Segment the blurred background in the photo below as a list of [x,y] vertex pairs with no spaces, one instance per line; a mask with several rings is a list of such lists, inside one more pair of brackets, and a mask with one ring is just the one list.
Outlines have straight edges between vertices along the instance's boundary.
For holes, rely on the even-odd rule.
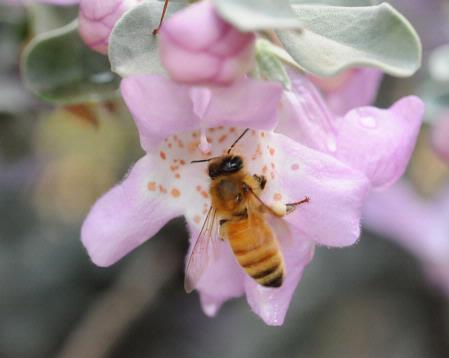
[[[131,164],[142,155],[134,125],[123,105],[117,101],[105,101],[100,104],[51,106],[32,96],[21,81],[19,67],[20,54],[30,38],[33,18],[25,7],[0,5],[0,358],[71,357],[252,357],[379,358],[449,358],[449,260],[429,274],[430,258],[424,259],[395,236],[398,231],[367,225],[358,244],[343,250],[319,248],[295,294],[284,325],[280,327],[268,327],[252,312],[243,298],[227,302],[215,318],[208,318],[202,312],[197,294],[186,295],[183,288],[183,262],[187,247],[187,233],[182,219],[174,220],[154,238],[111,268],[98,268],[91,263],[79,239],[80,224],[97,197],[122,178]],[[422,95],[429,104],[427,118],[405,180],[417,202],[429,207],[449,189],[449,165],[431,146],[431,132],[445,113],[449,89],[448,78],[429,71],[429,59],[436,49],[449,42],[449,15],[445,0],[392,1],[415,26],[424,44],[424,66],[414,78],[397,80],[386,76],[383,80],[377,101],[380,106],[388,106],[401,96],[413,93]],[[449,204],[442,223],[449,247]],[[405,205],[402,220],[410,223],[421,220],[407,214]],[[60,15],[69,18],[77,13],[68,7]],[[422,240],[432,242],[433,233],[430,228]]]

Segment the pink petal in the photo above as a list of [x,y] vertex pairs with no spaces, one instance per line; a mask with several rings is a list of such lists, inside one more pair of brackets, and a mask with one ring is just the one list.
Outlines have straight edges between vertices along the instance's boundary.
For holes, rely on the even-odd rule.
[[103,0],[99,1],[85,0],[80,0],[79,28],[80,34],[85,43],[94,50],[103,54],[107,54],[110,33],[116,22],[123,14],[126,11],[137,4],[140,0]]
[[292,86],[292,92],[285,92],[281,107],[279,124],[276,131],[285,135],[311,148],[327,153],[335,150],[337,133],[335,128],[337,119],[335,115],[331,113],[318,90],[308,79],[291,71],[290,75]]
[[373,107],[362,107],[354,109],[342,118],[337,117],[329,111],[321,96],[313,85],[306,79],[296,75],[292,75],[292,85],[293,91],[285,94],[278,131],[310,147],[331,155],[364,173],[371,181],[373,187],[381,187],[388,186],[399,178],[403,173],[413,150],[422,120],[424,109],[423,103],[419,98],[412,96],[406,97],[395,103],[390,109],[384,110]]
[[251,33],[242,33],[221,18],[216,12],[210,1],[200,1],[177,13],[164,22],[160,32],[160,53],[161,61],[171,78],[179,82],[198,85],[202,84],[229,85],[246,74],[251,68],[254,62],[255,35]]
[[[173,15],[166,21],[165,21],[161,30],[161,35],[168,34],[172,39],[175,42],[190,50],[201,50],[206,48],[217,42],[223,34],[231,27],[226,23],[217,15],[213,6],[210,1],[202,1],[183,10]],[[200,27],[203,31],[197,31]]]
[[286,216],[286,220],[296,228],[301,239],[313,241],[320,244],[338,247],[352,245],[359,238],[361,209],[366,194],[370,187],[370,183],[364,175],[332,157],[320,152],[301,145],[287,137],[279,134],[271,134],[270,140],[275,150],[273,157],[277,161],[276,170],[284,195],[284,202],[294,202],[303,200],[306,196],[310,198],[310,202],[299,207],[292,213]]
[[[233,298],[240,297],[244,292],[244,273],[238,264],[231,250],[228,242],[220,241],[218,254],[216,258],[210,258],[210,263],[207,269],[202,276],[197,288],[200,295],[203,311],[209,316],[215,316],[222,304],[226,301]],[[192,245],[196,240],[199,233],[198,226],[193,223],[189,223]]]
[[[129,76],[122,80],[121,87],[122,95],[134,118],[139,131],[142,146],[146,151],[150,151],[157,147],[161,141],[172,133],[192,131],[201,128],[224,126],[230,126],[249,127],[261,129],[272,129],[276,124],[276,111],[282,92],[281,86],[275,83],[245,79],[236,82],[231,86],[225,87],[203,88],[205,91],[197,91],[198,87],[179,84],[160,76],[145,75]],[[201,106],[201,112],[196,110]]]
[[398,101],[389,110],[383,110],[372,107],[364,107],[352,110],[339,122],[337,143],[335,155],[336,157],[363,172],[371,181],[372,185],[379,188],[388,186],[397,180],[404,172],[413,151],[424,113],[424,106],[420,98],[409,96]]
[[[283,245],[283,250],[286,266],[286,276],[283,285],[279,288],[266,288],[256,284],[254,280],[247,276],[245,278],[245,289],[248,303],[256,314],[260,316],[265,323],[269,325],[278,326],[282,325],[289,306],[290,302],[298,284],[302,277],[304,269],[313,258],[314,250],[314,244],[310,242],[301,240],[300,233],[294,232],[294,244],[289,246]],[[284,242],[280,240],[281,244]]]
[[[357,107],[370,105],[374,102],[383,76],[382,72],[376,69],[369,68],[350,69],[343,73],[344,78],[339,75],[340,80],[333,78],[319,78],[318,80],[311,78],[314,83],[323,91],[325,99],[329,107],[335,114],[342,115]],[[333,81],[337,81],[335,84]]]
[[125,180],[101,197],[93,206],[82,227],[81,238],[93,262],[99,266],[107,266],[111,265],[158,232],[165,223],[171,219],[182,214],[182,207],[167,199],[161,195],[156,187],[152,187],[152,179],[160,164],[153,158],[146,156],[136,163]]

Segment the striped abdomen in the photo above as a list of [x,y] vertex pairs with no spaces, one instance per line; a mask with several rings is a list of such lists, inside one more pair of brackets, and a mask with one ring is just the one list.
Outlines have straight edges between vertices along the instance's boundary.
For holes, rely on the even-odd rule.
[[238,262],[248,275],[254,279],[258,284],[268,287],[279,287],[282,285],[285,273],[284,262],[279,245],[270,227],[265,221],[262,215],[256,215],[252,214],[251,220],[245,219],[234,221],[229,221],[226,225],[226,236],[236,257]]

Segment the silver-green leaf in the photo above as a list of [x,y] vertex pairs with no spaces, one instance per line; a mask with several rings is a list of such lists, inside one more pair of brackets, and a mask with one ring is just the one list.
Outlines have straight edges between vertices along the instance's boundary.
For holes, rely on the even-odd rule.
[[100,101],[116,97],[118,93],[118,77],[111,72],[107,57],[94,52],[87,47],[79,36],[77,20],[65,26],[36,36],[27,46],[22,54],[21,69],[26,86],[35,94],[43,99],[56,104],[73,104]]
[[287,28],[291,29],[300,28],[301,24],[291,6],[289,0],[212,0],[221,16],[226,20],[242,31],[253,31],[273,29],[283,29]]
[[[109,41],[109,57],[111,64],[112,71],[123,77],[135,74],[154,73],[163,73],[164,70],[160,62],[158,50],[158,37],[152,34],[153,30],[158,27],[163,7],[163,3],[158,1],[152,1],[148,0],[142,2],[124,14],[116,24],[111,34]],[[167,11],[166,17],[175,11],[183,7],[183,4],[170,2]]]
[[320,4],[324,5],[341,6],[366,6],[375,5],[379,3],[379,1],[377,0],[290,0],[291,5],[292,4]]
[[279,38],[287,50],[300,66],[312,73],[323,76],[331,76],[347,68],[355,66],[370,66],[377,67],[389,74],[400,77],[411,76],[421,65],[421,44],[416,32],[407,20],[389,4],[384,3],[376,6],[360,7],[339,7],[319,5],[292,5],[298,16],[298,21],[303,24],[303,28],[297,31],[287,30],[277,31]]

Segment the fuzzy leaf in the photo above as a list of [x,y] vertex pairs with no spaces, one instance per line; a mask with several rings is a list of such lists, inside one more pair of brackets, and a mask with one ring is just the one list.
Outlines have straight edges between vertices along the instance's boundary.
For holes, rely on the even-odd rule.
[[287,50],[300,66],[314,74],[324,76],[331,76],[349,67],[358,66],[368,66],[377,67],[389,74],[401,77],[412,75],[419,68],[421,61],[421,44],[415,31],[408,21],[389,4],[384,3],[380,5],[365,7],[339,7],[319,5],[292,5],[304,27],[300,30],[282,30],[277,31],[279,38]]
[[[157,43],[158,37],[152,34],[153,30],[158,27],[164,3],[146,0],[142,2],[123,15],[121,19],[117,22],[111,34],[109,42],[109,58],[111,62],[112,71],[123,77],[135,74],[153,73],[164,73],[164,70],[160,62]],[[170,2],[167,11],[166,18],[172,13],[182,8],[183,4]]]
[[379,1],[377,0],[290,0],[291,5],[292,4],[320,4],[324,5],[341,6],[366,6],[375,5],[379,3]]
[[216,6],[218,11],[222,17],[242,31],[253,31],[276,28],[281,29],[289,28],[290,29],[300,28],[301,25],[288,0],[212,0]]
[[94,102],[116,97],[118,93],[118,78],[109,70],[110,66],[106,57],[98,54],[89,49],[83,42],[78,33],[78,25],[76,20],[64,27],[38,35],[28,44],[23,53],[21,67],[23,77],[28,88],[36,95],[50,102],[61,104],[72,104],[88,102]]

